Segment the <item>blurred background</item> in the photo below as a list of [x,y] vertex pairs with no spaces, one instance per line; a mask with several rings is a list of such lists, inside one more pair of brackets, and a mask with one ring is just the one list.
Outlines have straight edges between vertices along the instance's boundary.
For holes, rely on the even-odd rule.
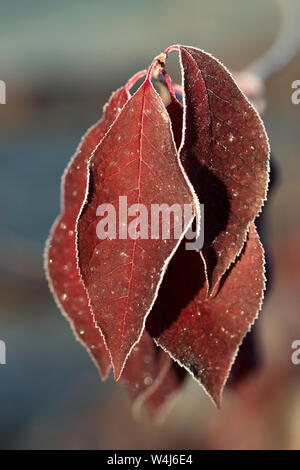
[[[296,52],[300,42],[297,21],[300,17],[300,1],[247,0],[153,0],[102,1],[56,0],[0,0],[0,77],[7,85],[7,104],[0,106],[0,217],[0,339],[7,343],[7,365],[0,365],[0,448],[8,449],[300,449],[300,367],[291,363],[291,343],[300,337],[300,185],[299,130],[300,106],[291,103],[291,83],[300,78],[300,62]],[[173,43],[192,45],[206,50],[216,56],[233,71],[242,71],[249,66],[266,80],[264,120],[277,167],[277,181],[267,206],[269,246],[272,257],[272,282],[255,332],[262,365],[234,389],[226,388],[221,411],[217,410],[195,381],[189,380],[163,425],[154,427],[145,417],[138,421],[132,418],[128,393],[110,379],[104,384],[84,348],[75,340],[68,324],[56,307],[45,280],[42,264],[43,247],[51,225],[59,211],[61,174],[85,130],[101,116],[103,106],[113,90],[119,87],[135,72],[148,66],[154,56]],[[174,53],[170,58],[168,69],[175,82],[181,80]],[[276,40],[276,56],[266,55]],[[274,64],[267,72],[263,64]]]

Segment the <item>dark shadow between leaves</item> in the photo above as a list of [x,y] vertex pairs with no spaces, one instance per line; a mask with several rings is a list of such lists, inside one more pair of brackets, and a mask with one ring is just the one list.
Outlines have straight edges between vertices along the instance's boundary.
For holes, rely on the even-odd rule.
[[204,285],[205,279],[203,262],[198,252],[194,251],[189,251],[185,249],[185,240],[183,240],[174,256],[170,262],[159,290],[159,294],[146,322],[146,328],[152,337],[158,337],[162,334],[164,330],[169,328],[171,324],[175,322],[183,309],[191,302],[199,291]]
[[218,258],[214,248],[210,245],[222,231],[225,231],[228,224],[231,207],[230,196],[224,183],[205,166],[200,164],[194,154],[190,152],[184,165],[201,204],[204,204],[204,250],[208,268],[208,280],[211,282],[212,273],[217,263]]

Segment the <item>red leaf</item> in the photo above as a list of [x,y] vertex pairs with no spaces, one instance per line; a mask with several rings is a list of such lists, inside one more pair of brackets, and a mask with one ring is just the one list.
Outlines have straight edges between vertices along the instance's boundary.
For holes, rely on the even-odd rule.
[[76,336],[88,350],[95,361],[104,379],[107,375],[110,367],[110,359],[99,330],[95,325],[88,303],[87,295],[77,267],[76,240],[76,221],[84,201],[87,188],[87,171],[89,159],[94,149],[104,136],[122,108],[129,98],[127,87],[122,87],[112,95],[110,101],[104,108],[104,116],[98,123],[88,130],[64,173],[62,181],[62,204],[61,215],[56,219],[47,242],[45,253],[45,266],[50,287],[60,309],[70,322]]
[[147,395],[145,401],[145,405],[147,408],[152,420],[157,421],[162,421],[169,409],[180,390],[186,377],[186,372],[184,368],[180,366],[175,362],[171,361],[167,370],[162,379],[155,388],[152,388]]
[[264,286],[264,272],[263,268],[264,260],[263,251],[256,231],[255,224],[251,223],[248,239],[241,253],[222,281],[219,291],[215,297],[206,297],[206,284],[203,263],[198,253],[194,251],[185,251],[183,243],[170,263],[165,277],[160,289],[160,294],[148,319],[147,328],[158,344],[191,373],[194,377],[198,379],[219,407],[221,398],[221,393],[238,350],[243,338],[257,317],[262,302]]
[[204,205],[204,255],[211,292],[242,249],[250,223],[259,212],[266,197],[268,179],[269,157],[268,140],[261,120],[252,106],[236,84],[228,71],[214,58],[201,50],[189,47],[179,46],[184,87],[184,100],[186,112],[184,118],[184,144],[180,154],[185,170],[200,200]]
[[100,327],[111,355],[116,379],[120,376],[126,360],[132,349],[141,336],[146,318],[157,295],[158,289],[167,264],[180,240],[174,240],[172,229],[170,239],[119,239],[118,234],[116,239],[98,240],[96,233],[97,220],[95,211],[100,203],[112,203],[115,207],[119,216],[118,201],[119,196],[128,196],[128,205],[144,203],[150,215],[152,203],[163,204],[193,204],[193,195],[180,167],[167,112],[160,98],[154,90],[148,76],[144,83],[124,107],[116,121],[95,152],[91,160],[91,181],[89,189],[89,200],[80,218],[78,228],[78,242],[79,262],[84,282],[88,292],[96,323]]

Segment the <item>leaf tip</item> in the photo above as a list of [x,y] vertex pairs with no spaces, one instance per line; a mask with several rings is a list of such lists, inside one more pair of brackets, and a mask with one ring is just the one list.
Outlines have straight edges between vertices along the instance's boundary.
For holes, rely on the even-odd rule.
[[122,375],[126,362],[127,358],[123,359],[118,357],[113,357],[115,356],[111,355],[112,366],[113,370],[114,379],[116,382],[119,381]]

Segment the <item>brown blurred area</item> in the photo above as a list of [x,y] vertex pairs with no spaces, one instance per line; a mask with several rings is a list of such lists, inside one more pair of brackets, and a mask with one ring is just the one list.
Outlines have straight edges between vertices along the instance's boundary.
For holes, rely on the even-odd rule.
[[[211,52],[233,71],[241,71],[267,52],[279,32],[282,22],[282,4],[274,0],[257,1],[218,0],[156,1],[136,0],[109,2],[68,0],[64,1],[0,0],[0,78],[7,84],[7,104],[0,106],[0,214],[0,296],[1,300],[0,339],[7,343],[7,365],[0,365],[0,448],[8,449],[300,449],[300,366],[291,363],[292,342],[300,337],[300,181],[299,128],[300,106],[291,102],[291,83],[300,78],[299,55],[266,82],[264,122],[268,133],[277,170],[277,181],[267,206],[267,228],[272,265],[272,282],[258,322],[256,332],[261,360],[261,367],[241,383],[236,390],[226,388],[221,411],[216,410],[210,400],[194,380],[188,381],[163,424],[153,426],[144,415],[137,421],[132,416],[126,391],[111,380],[103,384],[88,355],[74,338],[68,324],[58,311],[46,284],[42,264],[43,245],[51,225],[59,210],[60,176],[85,130],[99,118],[103,106],[113,90],[120,86],[135,72],[148,66],[154,56],[173,43],[193,45]],[[181,80],[176,62],[176,54],[171,54],[167,69],[176,83]]]

